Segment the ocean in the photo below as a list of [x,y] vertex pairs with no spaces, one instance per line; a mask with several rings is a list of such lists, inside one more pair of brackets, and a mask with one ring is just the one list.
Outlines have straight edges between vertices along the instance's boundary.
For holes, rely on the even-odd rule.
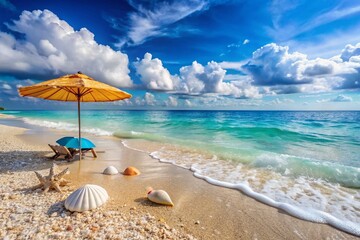
[[[217,185],[237,189],[254,198],[271,206],[279,208],[296,217],[315,222],[327,223],[345,231],[360,234],[360,112],[356,111],[242,111],[138,111],[88,110],[81,112],[82,122],[82,131],[98,135],[112,135],[119,138],[126,147],[146,152],[154,158],[193,171],[195,176]],[[72,131],[77,132],[77,111],[3,111],[3,113],[22,118],[25,122],[36,125]]]

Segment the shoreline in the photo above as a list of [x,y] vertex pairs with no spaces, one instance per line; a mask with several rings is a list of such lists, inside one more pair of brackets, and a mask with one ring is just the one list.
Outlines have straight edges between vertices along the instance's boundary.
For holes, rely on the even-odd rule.
[[[247,196],[236,190],[215,186],[193,176],[193,172],[170,164],[164,164],[152,158],[145,153],[132,150],[123,146],[120,141],[114,137],[101,137],[85,134],[84,136],[91,137],[97,146],[97,150],[104,150],[104,153],[98,153],[99,157],[95,160],[88,156],[84,160],[70,163],[70,174],[67,178],[77,187],[87,183],[94,183],[104,187],[109,193],[111,199],[105,206],[106,210],[119,211],[128,213],[137,212],[154,215],[160,221],[164,221],[172,227],[183,230],[199,239],[215,239],[220,237],[224,239],[276,239],[283,238],[313,239],[330,237],[349,238],[355,237],[324,224],[317,224],[294,218],[278,209],[267,206]],[[61,136],[68,135],[68,132],[56,130],[34,130],[35,128],[25,132],[19,137],[27,143],[35,143],[39,146],[47,147],[47,143],[51,143]],[[173,208],[165,207],[153,204],[147,201],[145,188],[150,185],[155,188],[167,190],[175,204]],[[114,165],[121,171],[127,166],[133,165],[143,173],[138,177],[106,176],[100,174],[107,165]],[[41,138],[34,138],[40,134]]]

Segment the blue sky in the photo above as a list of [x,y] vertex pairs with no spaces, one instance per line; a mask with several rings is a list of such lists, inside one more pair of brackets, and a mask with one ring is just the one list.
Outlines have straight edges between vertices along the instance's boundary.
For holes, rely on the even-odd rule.
[[16,89],[20,86],[25,86],[63,75],[80,71],[98,80],[118,87],[134,95],[129,101],[97,104],[82,104],[86,108],[146,109],[188,109],[291,110],[360,110],[360,4],[356,1],[295,0],[253,1],[198,0],[176,1],[98,1],[26,1],[0,0],[0,105],[10,109],[29,109],[76,108],[72,104],[19,97]]

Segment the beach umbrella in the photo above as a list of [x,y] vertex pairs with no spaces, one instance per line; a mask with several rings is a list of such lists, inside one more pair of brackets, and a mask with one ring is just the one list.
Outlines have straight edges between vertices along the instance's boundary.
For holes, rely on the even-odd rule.
[[72,148],[76,149],[77,147],[81,145],[81,148],[84,149],[90,149],[96,147],[95,144],[88,139],[84,138],[81,138],[81,142],[79,144],[79,138],[73,137],[64,137],[58,140],[55,142],[62,146],[64,146],[68,148]]
[[63,137],[57,140],[56,139],[56,143],[57,143],[62,146],[66,146],[64,145],[72,139],[76,137],[68,136],[67,137]]
[[[80,106],[80,102],[103,102],[116,101],[131,98],[131,95],[119,89],[101,82],[96,81],[90,77],[80,72],[76,74],[72,74],[53,79],[30,86],[25,87],[21,87],[18,89],[20,96],[40,98],[48,100],[65,101],[77,102],[78,112],[79,139],[81,139],[81,129]],[[80,160],[81,158],[81,141],[79,141],[79,148]]]

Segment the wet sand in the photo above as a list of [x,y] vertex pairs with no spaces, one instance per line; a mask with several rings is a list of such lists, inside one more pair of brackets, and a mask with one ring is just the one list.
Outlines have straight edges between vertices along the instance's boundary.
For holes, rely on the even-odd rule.
[[[236,190],[215,186],[194,177],[191,171],[165,163],[161,163],[147,154],[124,147],[119,139],[114,137],[102,137],[83,134],[97,144],[98,158],[94,159],[91,153],[87,153],[84,159],[69,163],[70,173],[66,178],[70,180],[74,189],[88,183],[96,184],[105,188],[109,192],[110,199],[104,208],[108,210],[118,211],[130,214],[134,212],[144,214],[148,213],[156,217],[159,222],[165,222],[171,227],[182,230],[200,239],[357,239],[355,237],[326,225],[307,222],[293,217],[279,210],[260,203]],[[64,136],[77,135],[74,133],[31,127],[29,130],[20,135],[20,139],[26,143],[41,146],[45,146]],[[174,207],[161,206],[148,201],[146,197],[146,190],[148,186],[158,189],[167,190],[174,203]],[[103,175],[102,171],[109,165],[115,166],[120,172],[129,166],[134,166],[141,171],[141,175],[132,177],[125,176],[120,174],[112,176]]]

